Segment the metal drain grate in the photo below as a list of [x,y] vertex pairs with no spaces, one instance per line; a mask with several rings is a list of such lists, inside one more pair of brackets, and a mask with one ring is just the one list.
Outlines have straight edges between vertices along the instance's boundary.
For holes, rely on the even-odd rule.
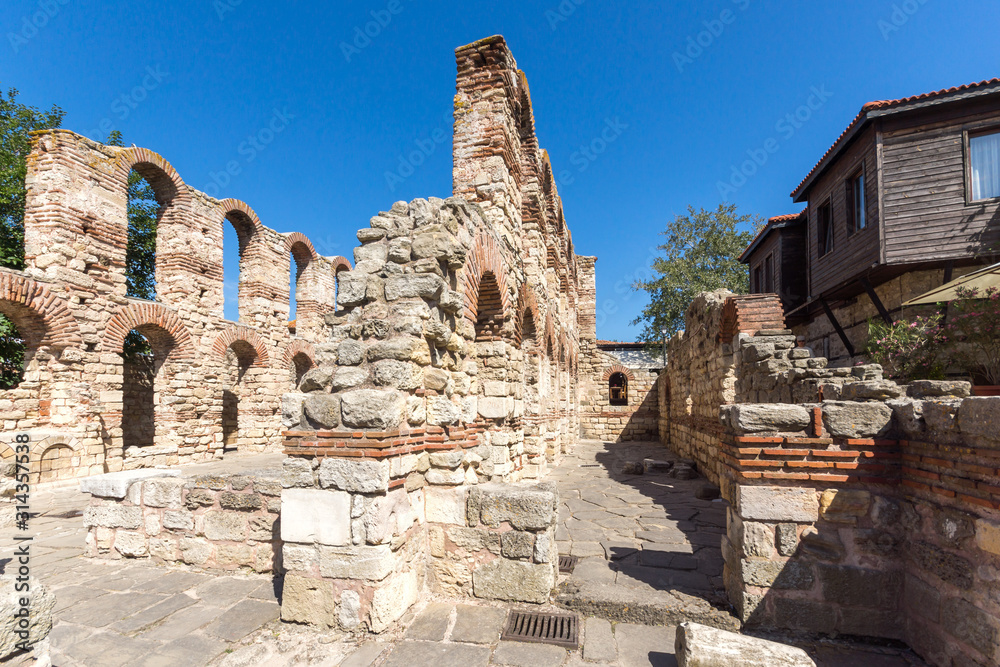
[[578,562],[579,558],[575,556],[560,556],[558,565],[559,567],[559,572],[565,574],[571,574],[574,570]]
[[578,648],[579,625],[578,616],[547,613],[512,611],[509,616],[508,623],[501,639],[537,643],[551,644],[571,649]]

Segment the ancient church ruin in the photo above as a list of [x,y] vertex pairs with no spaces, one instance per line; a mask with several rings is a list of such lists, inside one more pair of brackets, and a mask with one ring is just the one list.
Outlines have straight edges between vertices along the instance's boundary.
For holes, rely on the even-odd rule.
[[[653,351],[596,340],[595,258],[576,255],[547,154],[538,146],[526,80],[502,38],[494,37],[457,49],[453,197],[396,203],[360,229],[353,259],[320,257],[305,236],[271,231],[241,201],[218,201],[188,187],[161,157],[143,149],[104,147],[65,130],[39,133],[29,160],[25,271],[0,270],[1,307],[27,341],[25,379],[0,397],[7,433],[31,433],[34,480],[82,477],[94,500],[85,513],[88,555],[105,558],[147,558],[213,569],[284,573],[281,616],[287,621],[379,633],[391,628],[424,591],[526,603],[546,603],[558,579],[557,490],[544,475],[581,436],[606,440],[659,439],[717,486],[728,508],[727,531],[719,542],[733,615],[747,626],[903,639],[935,664],[992,665],[1000,660],[1000,609],[991,591],[1000,565],[999,398],[971,398],[965,383],[915,383],[905,388],[884,380],[878,366],[836,368],[794,343],[775,295],[702,294],[689,308],[685,331],[666,344],[666,367]],[[133,168],[148,180],[162,205],[157,245],[157,301],[130,300],[125,292],[126,179]],[[281,470],[188,478],[148,467],[222,457],[226,450],[285,452]],[[221,243],[224,224],[233,224],[240,238],[239,323],[223,319]],[[122,346],[132,330],[149,340],[151,374],[127,368]],[[297,315],[292,328],[286,270],[290,255],[296,263]]]

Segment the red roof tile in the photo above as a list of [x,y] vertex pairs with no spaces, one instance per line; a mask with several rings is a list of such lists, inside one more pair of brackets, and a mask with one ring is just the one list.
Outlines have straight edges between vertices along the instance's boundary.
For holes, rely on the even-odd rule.
[[864,105],[859,113],[847,128],[840,136],[793,192],[791,196],[795,198],[802,188],[816,173],[825,160],[839,148],[842,141],[860,124],[866,119],[869,112],[880,109],[887,109],[907,104],[993,85],[1000,84],[1000,77],[979,82],[936,91],[894,100],[873,101]]

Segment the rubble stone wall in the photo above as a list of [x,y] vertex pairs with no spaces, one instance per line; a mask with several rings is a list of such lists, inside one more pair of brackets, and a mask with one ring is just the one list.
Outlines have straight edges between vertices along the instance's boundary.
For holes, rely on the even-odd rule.
[[[615,356],[596,349],[592,354],[585,355],[581,371],[580,398],[580,423],[583,437],[610,442],[643,441],[657,441],[659,437],[659,420],[658,373],[642,367],[626,367]],[[628,384],[627,405],[611,405],[609,382],[614,373],[621,373],[626,376]]]
[[91,557],[110,559],[150,559],[161,563],[185,564],[213,570],[251,570],[257,572],[282,572],[279,513],[281,501],[281,473],[277,470],[244,475],[200,476],[193,479],[174,477],[154,477],[122,484],[106,483],[98,476],[87,489],[91,494],[91,504],[84,511],[84,525],[88,527],[86,554]]
[[[349,264],[345,259],[320,257],[302,234],[280,234],[263,226],[250,207],[236,200],[216,200],[189,187],[162,157],[145,149],[102,146],[64,129],[35,133],[28,161],[24,271],[0,270],[0,311],[14,322],[26,341],[24,383],[0,394],[0,412],[9,438],[26,431],[34,443],[61,441],[32,455],[32,481],[49,481],[125,469],[209,459],[219,456],[225,446],[253,451],[280,447],[280,395],[288,389],[293,349],[304,364],[303,347],[319,340],[324,330],[321,304],[332,303],[337,270]],[[144,301],[126,297],[127,179],[133,169],[149,182],[161,205],[156,239],[156,301]],[[127,390],[124,379],[123,340],[132,329],[146,337],[154,351],[152,390]],[[223,225],[233,224],[240,242],[239,322],[226,322],[223,312]],[[290,256],[298,262],[297,325],[293,336],[288,325],[290,309],[287,268]]]
[[[702,294],[689,311],[687,332],[671,342],[670,367],[660,386],[665,396],[661,433],[664,441],[692,460],[721,490],[730,507],[723,548],[726,588],[737,613],[747,625],[815,632],[885,637],[905,640],[934,665],[993,665],[1000,661],[1000,605],[989,593],[999,563],[996,537],[1000,508],[998,473],[1000,398],[971,398],[968,383],[924,381],[902,386],[884,379],[878,365],[828,369],[828,362],[795,345],[795,337],[766,314],[769,298]],[[713,400],[718,422],[708,419]],[[694,420],[702,405],[704,421]]]

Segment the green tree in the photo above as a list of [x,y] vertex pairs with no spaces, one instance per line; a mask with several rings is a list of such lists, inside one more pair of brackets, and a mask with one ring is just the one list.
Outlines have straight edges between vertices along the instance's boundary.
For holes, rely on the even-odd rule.
[[[157,223],[160,205],[151,186],[137,171],[131,170],[128,180],[128,200],[127,209],[129,225],[126,255],[127,296],[141,299],[152,300],[156,298],[155,268]],[[124,146],[121,131],[113,130],[105,145],[120,147]]]
[[649,292],[650,302],[632,323],[645,325],[640,338],[651,343],[661,341],[663,329],[670,336],[684,328],[684,315],[690,303],[698,293],[726,288],[736,293],[749,292],[749,274],[746,266],[740,263],[738,258],[754,238],[754,231],[739,231],[741,226],[759,230],[765,222],[748,215],[739,216],[734,204],[721,204],[716,211],[699,210],[689,207],[687,215],[677,215],[662,234],[667,240],[657,248],[663,253],[654,262],[652,268],[655,274],[649,281],[636,281],[634,288]]
[[0,266],[20,270],[24,268],[24,218],[26,199],[25,181],[27,170],[26,161],[31,149],[30,132],[60,127],[65,111],[54,105],[46,112],[17,102],[18,91],[11,87],[6,96],[0,89]]

